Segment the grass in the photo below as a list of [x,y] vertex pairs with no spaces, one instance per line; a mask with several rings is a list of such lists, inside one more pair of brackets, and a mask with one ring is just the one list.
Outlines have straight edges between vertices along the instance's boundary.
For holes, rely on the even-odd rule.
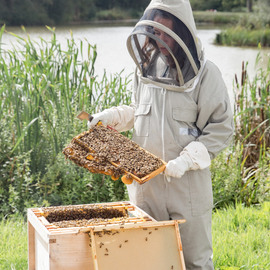
[[238,205],[234,208],[230,207],[226,209],[217,211],[213,215],[213,239],[214,259],[215,269],[218,270],[239,270],[237,269],[249,270],[253,269],[262,270],[270,269],[270,203],[266,202],[259,207],[254,206],[249,208]]
[[[270,268],[270,202],[266,202],[261,205],[247,208],[239,204],[235,207],[229,207],[222,210],[217,210],[213,212],[213,245],[214,255],[213,259],[216,270],[266,270]],[[0,243],[0,269],[10,270],[8,269],[17,270],[27,269],[27,227],[26,223],[22,217],[10,218],[0,221],[0,237],[2,241]]]
[[27,234],[27,227],[26,223],[23,218],[19,216],[15,218],[2,219],[0,222],[0,269],[11,270],[17,270],[28,269],[28,257]]

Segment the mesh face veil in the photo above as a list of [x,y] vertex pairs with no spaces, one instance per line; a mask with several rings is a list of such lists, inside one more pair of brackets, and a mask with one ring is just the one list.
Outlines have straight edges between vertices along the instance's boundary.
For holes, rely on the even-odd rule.
[[133,31],[128,38],[127,43],[128,51],[136,64],[141,74],[141,79],[146,83],[152,83],[165,88],[178,91],[185,88],[193,83],[194,79],[199,72],[202,64],[198,56],[194,38],[185,24],[175,16],[164,10],[154,8],[146,11],[141,19],[136,25]]

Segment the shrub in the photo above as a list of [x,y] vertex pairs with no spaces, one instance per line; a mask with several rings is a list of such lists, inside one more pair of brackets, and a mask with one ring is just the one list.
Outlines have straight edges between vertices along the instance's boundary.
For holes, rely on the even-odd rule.
[[[23,212],[26,207],[37,205],[83,203],[98,201],[122,200],[126,197],[124,185],[121,181],[112,182],[109,178],[91,174],[87,171],[80,170],[64,163],[61,151],[72,138],[87,129],[86,122],[80,122],[75,116],[82,110],[94,113],[103,110],[108,107],[124,104],[129,104],[131,97],[127,87],[130,81],[129,77],[122,78],[120,73],[107,79],[106,72],[99,82],[94,73],[94,66],[97,55],[95,46],[90,45],[86,40],[87,57],[83,54],[85,45],[81,40],[78,46],[72,36],[67,41],[67,48],[63,50],[57,41],[54,29],[47,27],[52,33],[51,42],[46,42],[42,38],[37,42],[17,36],[18,46],[14,46],[12,50],[6,51],[0,50],[0,113],[5,116],[0,123],[1,132],[0,137],[0,171],[1,175],[0,188],[0,198],[1,204],[6,206],[1,209],[3,214],[18,212]],[[0,40],[5,27],[3,26],[0,32]]]
[[87,170],[77,166],[69,160],[65,160],[64,154],[59,153],[54,164],[48,167],[48,171],[37,183],[40,193],[45,200],[49,202],[50,205],[69,205],[116,201],[127,200],[127,195],[125,186],[120,179],[113,181],[110,176],[107,176],[99,174],[92,174]]
[[269,150],[265,152],[263,157],[262,155],[257,169],[248,167],[243,159],[245,149],[239,142],[236,145],[232,145],[213,160],[212,161],[211,167],[213,190],[214,204],[214,208],[223,208],[226,206],[241,203],[248,206],[270,200],[270,170],[269,163],[270,159]]
[[99,20],[120,20],[127,19],[128,17],[127,15],[128,13],[121,10],[117,8],[118,9],[115,8],[108,10],[101,10],[97,12],[96,17]]
[[270,47],[270,29],[266,29],[254,30],[247,29],[240,26],[236,26],[238,27],[231,28],[224,30],[221,31],[221,33],[217,34],[214,41],[216,45],[217,44],[233,46],[253,46],[257,47],[260,43],[260,46],[265,47]]

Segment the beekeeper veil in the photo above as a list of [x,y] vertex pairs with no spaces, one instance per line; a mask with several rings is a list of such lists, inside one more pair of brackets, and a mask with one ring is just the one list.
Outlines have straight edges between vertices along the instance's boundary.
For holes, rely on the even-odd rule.
[[136,25],[133,31],[128,38],[127,43],[127,47],[130,54],[139,69],[142,81],[147,84],[154,84],[161,87],[176,91],[184,91],[193,86],[195,81],[199,74],[203,65],[203,55],[200,40],[195,36],[196,29],[189,1],[173,0],[152,0],[141,19]]

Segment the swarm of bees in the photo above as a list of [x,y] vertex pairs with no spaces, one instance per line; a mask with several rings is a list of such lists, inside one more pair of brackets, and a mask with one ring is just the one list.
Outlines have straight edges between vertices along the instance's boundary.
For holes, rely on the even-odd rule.
[[76,164],[87,169],[93,173],[100,173],[108,175],[111,175],[113,180],[117,180],[120,176],[125,174],[127,179],[131,178],[131,175],[134,175],[140,179],[160,168],[164,164],[162,160],[156,157],[143,149],[137,144],[128,138],[117,132],[109,128],[102,125],[97,125],[73,138],[70,144],[64,148],[63,153],[66,157],[71,160]]
[[122,211],[118,209],[105,205],[77,205],[73,206],[62,206],[48,207],[42,208],[43,215],[47,220],[49,222],[53,225],[61,228],[74,227],[82,227],[87,226],[92,224],[96,224],[105,223],[112,219],[125,220],[128,216],[127,211]]

